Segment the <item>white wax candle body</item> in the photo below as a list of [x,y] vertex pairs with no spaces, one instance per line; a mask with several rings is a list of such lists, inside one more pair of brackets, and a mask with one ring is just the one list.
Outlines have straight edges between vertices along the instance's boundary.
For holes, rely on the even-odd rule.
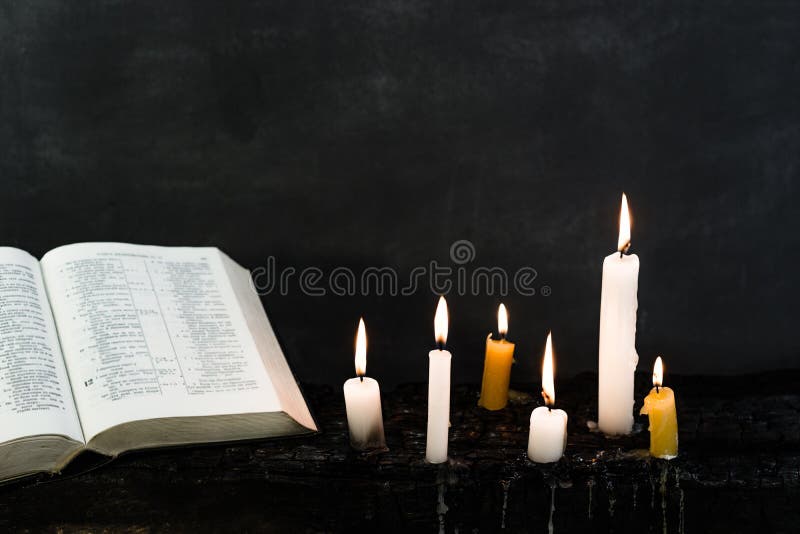
[[639,260],[637,255],[621,255],[617,252],[606,257],[603,264],[599,340],[598,425],[601,431],[607,434],[627,434],[631,432],[633,423],[634,384],[634,375],[638,359],[635,346]]
[[426,460],[431,463],[444,463],[447,459],[449,423],[450,393],[451,363],[451,352],[443,350],[434,350],[429,353],[429,380]]
[[380,391],[378,381],[364,376],[363,380],[359,378],[348,379],[343,386],[351,445],[356,449],[360,450],[385,447],[384,431],[382,417]]
[[567,423],[568,417],[565,411],[558,409],[550,409],[546,407],[537,407],[531,414],[528,450],[528,457],[533,461],[539,463],[549,463],[558,461],[562,456],[566,447],[567,433]]

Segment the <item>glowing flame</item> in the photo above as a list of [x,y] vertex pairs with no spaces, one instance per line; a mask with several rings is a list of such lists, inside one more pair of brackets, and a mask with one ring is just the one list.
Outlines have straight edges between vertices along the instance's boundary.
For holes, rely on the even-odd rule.
[[542,372],[542,395],[547,406],[553,406],[555,399],[554,380],[553,359],[551,332],[549,332],[546,343]]
[[659,355],[656,360],[654,365],[653,372],[653,385],[656,387],[661,387],[663,379],[663,364],[662,359]]
[[448,315],[447,306],[445,298],[441,296],[438,302],[434,320],[434,326],[436,342],[442,346],[446,343],[448,332]]
[[630,214],[626,195],[623,192],[622,196],[619,227],[618,248],[618,252],[624,252],[629,248],[631,240],[631,229]]
[[508,314],[505,306],[501,303],[498,309],[498,330],[499,334],[503,337],[507,334],[508,328]]
[[364,321],[362,317],[359,322],[356,339],[355,352],[355,367],[357,376],[364,376],[366,373],[366,356],[367,342]]

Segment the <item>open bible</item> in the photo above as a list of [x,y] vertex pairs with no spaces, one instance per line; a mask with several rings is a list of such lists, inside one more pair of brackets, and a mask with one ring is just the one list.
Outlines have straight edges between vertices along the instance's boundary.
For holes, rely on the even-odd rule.
[[20,249],[0,247],[0,481],[37,472],[57,472],[85,448],[110,457],[133,449],[271,437],[316,431],[316,426],[282,352],[251,281],[249,272],[216,248],[179,248],[107,243],[83,243],[60,247],[47,253],[40,261]]

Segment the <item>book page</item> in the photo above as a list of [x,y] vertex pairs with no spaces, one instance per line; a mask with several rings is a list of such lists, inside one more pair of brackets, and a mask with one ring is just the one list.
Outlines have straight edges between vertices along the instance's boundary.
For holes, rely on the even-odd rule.
[[312,431],[318,430],[316,425],[280,346],[254,286],[250,271],[240,266],[225,254],[219,253],[240,307],[246,319],[252,336],[261,356],[262,360],[279,398],[283,410],[301,425]]
[[125,422],[158,418],[276,411],[280,409],[279,402],[236,301],[217,248],[176,248],[108,243],[85,243],[61,247],[46,254],[41,262],[62,341],[66,363],[87,441],[103,430]]
[[84,441],[47,295],[38,261],[28,253],[14,248],[0,247],[0,443],[24,437],[50,434],[64,436],[79,442]]

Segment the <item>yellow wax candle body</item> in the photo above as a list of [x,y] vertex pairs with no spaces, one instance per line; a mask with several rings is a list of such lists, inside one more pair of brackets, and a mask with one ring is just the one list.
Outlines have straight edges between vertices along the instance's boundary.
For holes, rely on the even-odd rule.
[[484,368],[481,393],[478,405],[490,410],[499,410],[507,406],[510,375],[515,345],[505,339],[495,340],[487,336]]
[[644,400],[644,405],[639,413],[649,415],[650,447],[650,454],[654,457],[666,459],[671,459],[676,457],[678,453],[678,432],[674,393],[669,387],[654,387]]

